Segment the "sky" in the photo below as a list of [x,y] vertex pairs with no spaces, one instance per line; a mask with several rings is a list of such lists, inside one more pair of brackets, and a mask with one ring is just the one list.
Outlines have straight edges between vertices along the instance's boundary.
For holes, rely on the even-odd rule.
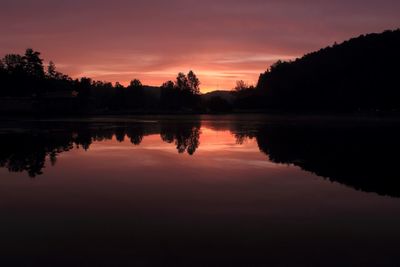
[[362,34],[400,28],[400,0],[192,0],[9,0],[0,0],[0,56],[10,53],[22,53],[29,47],[41,52],[46,62],[50,60],[54,61],[59,70],[75,78],[84,76],[99,80],[128,84],[131,79],[139,78],[143,84],[158,86],[165,81],[174,79],[178,72],[194,71],[200,79],[202,92],[234,88],[236,80],[243,80],[250,84],[256,84],[260,73],[268,69],[270,65],[278,60],[289,60],[321,48]]

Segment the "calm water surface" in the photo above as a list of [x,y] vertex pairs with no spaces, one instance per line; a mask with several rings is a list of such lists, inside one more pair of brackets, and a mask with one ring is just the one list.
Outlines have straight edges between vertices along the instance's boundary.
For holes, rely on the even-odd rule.
[[3,122],[0,128],[0,211],[1,217],[0,266],[400,266],[400,184],[399,179],[400,123],[394,120],[378,120],[318,118],[272,118],[257,116],[205,116],[196,118],[179,117],[101,118],[92,119]]

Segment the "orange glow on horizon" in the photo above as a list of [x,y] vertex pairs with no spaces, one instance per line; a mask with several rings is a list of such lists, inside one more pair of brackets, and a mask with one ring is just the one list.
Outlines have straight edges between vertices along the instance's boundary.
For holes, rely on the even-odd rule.
[[243,80],[247,83],[255,85],[260,74],[267,70],[269,66],[279,60],[289,60],[362,34],[398,28],[400,24],[400,2],[391,0],[365,0],[361,6],[353,1],[272,1],[248,0],[190,1],[189,5],[177,0],[131,1],[126,0],[106,1],[93,0],[81,1],[76,0],[64,1],[37,1],[27,0],[13,1],[9,0],[0,7],[0,35],[6,37],[1,40],[0,49],[0,56],[11,53],[21,54],[27,48],[32,48],[42,53],[42,57],[48,62],[52,60],[60,71],[74,78],[87,77],[100,81],[117,82],[126,85],[133,79],[140,79],[144,85],[159,86],[165,81],[174,80],[178,73],[193,70],[201,80],[201,89],[203,93],[214,90],[231,90],[237,80]]
[[[105,67],[93,65],[84,66],[80,71],[73,74],[73,78],[85,77],[89,77],[95,80],[105,81],[114,83],[118,82],[125,86],[129,85],[130,81],[134,79],[140,79],[143,85],[154,86],[160,86],[165,82],[170,80],[175,81],[176,77],[179,72],[187,73],[192,69],[201,81],[200,89],[202,93],[218,90],[231,90],[236,86],[236,81],[241,80],[245,81],[248,85],[256,85],[260,74],[268,69],[270,65],[280,59],[287,60],[295,58],[296,56],[279,55],[267,57],[259,55],[259,58],[240,59],[239,55],[237,59],[227,59],[223,60],[209,59],[215,63],[200,62],[197,66],[187,66],[183,65],[179,67],[175,67],[156,70],[139,70],[140,66],[128,66],[110,65]],[[128,68],[137,68],[137,71],[129,71]],[[60,65],[62,69],[68,70],[67,66]]]

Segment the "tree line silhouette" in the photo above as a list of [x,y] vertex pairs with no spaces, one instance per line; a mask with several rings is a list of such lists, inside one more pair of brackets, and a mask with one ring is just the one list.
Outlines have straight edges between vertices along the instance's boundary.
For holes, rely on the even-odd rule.
[[6,98],[15,97],[28,100],[32,107],[32,111],[38,112],[79,113],[86,113],[91,111],[104,112],[137,110],[146,111],[152,110],[193,111],[199,111],[201,107],[200,90],[200,81],[193,71],[189,71],[187,75],[179,72],[175,81],[167,81],[159,88],[144,87],[139,79],[134,79],[126,87],[117,82],[113,86],[111,82],[96,81],[86,77],[78,79],[73,79],[67,75],[57,71],[56,66],[52,61],[45,67],[40,53],[31,49],[27,49],[24,55],[9,54],[0,59],[0,81],[1,85],[0,97]]
[[400,29],[381,33],[365,35],[313,52],[293,61],[278,61],[260,76],[256,86],[247,85],[244,81],[238,81],[235,88],[230,92],[215,92],[201,96],[200,91],[200,81],[192,70],[187,74],[179,73],[174,81],[167,81],[159,87],[144,86],[138,79],[133,79],[128,86],[93,80],[89,78],[74,79],[57,71],[55,64],[51,61],[46,68],[39,52],[27,48],[25,55],[9,54],[0,59],[0,99],[3,113],[14,112],[18,104],[27,106],[24,113],[66,114],[81,113],[97,114],[138,112],[147,113],[180,112],[190,113],[231,112],[244,110],[271,111],[375,111],[379,110],[392,111],[400,111],[400,81],[398,77],[400,57]]
[[381,33],[364,35],[320,50],[293,61],[278,61],[267,71],[260,76],[257,88],[257,93],[264,101],[261,106],[268,109],[291,110],[363,111],[378,110],[400,110],[400,81],[399,76],[400,48],[400,29]]

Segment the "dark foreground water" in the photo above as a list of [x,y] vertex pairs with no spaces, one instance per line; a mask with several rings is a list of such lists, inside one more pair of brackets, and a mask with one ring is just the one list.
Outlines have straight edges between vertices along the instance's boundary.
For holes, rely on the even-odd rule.
[[400,122],[393,120],[277,117],[246,116],[130,118],[1,122],[0,131],[0,266],[400,266],[400,237]]

